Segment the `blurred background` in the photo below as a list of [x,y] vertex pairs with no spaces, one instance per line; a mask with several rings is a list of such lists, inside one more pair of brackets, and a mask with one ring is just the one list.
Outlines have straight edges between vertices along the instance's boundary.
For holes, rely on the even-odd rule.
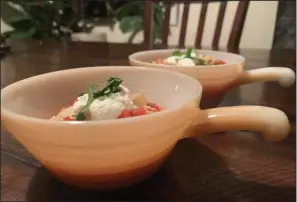
[[[145,17],[146,5],[146,1],[116,0],[54,0],[50,1],[34,0],[17,0],[13,1],[1,1],[1,31],[2,41],[6,38],[21,41],[36,40],[41,41],[49,39],[65,39],[73,41],[117,43],[142,43],[144,40],[144,33],[146,21],[149,20]],[[269,49],[273,47],[295,49],[296,37],[296,1],[250,1],[248,7],[246,14],[239,46],[241,48],[246,48]],[[184,9],[184,5],[183,1],[171,1],[170,10],[168,45],[177,46],[180,34]],[[216,24],[220,7],[220,2],[210,2],[207,9],[201,45],[205,47],[210,47],[214,36]],[[189,6],[188,18],[184,46],[192,46],[195,42],[197,26],[199,21],[202,4],[201,1],[193,1]],[[220,36],[219,47],[226,47],[227,43],[240,1],[229,1],[226,5],[224,18]],[[154,43],[162,43],[162,25],[164,17],[166,1],[153,2],[152,35]]]

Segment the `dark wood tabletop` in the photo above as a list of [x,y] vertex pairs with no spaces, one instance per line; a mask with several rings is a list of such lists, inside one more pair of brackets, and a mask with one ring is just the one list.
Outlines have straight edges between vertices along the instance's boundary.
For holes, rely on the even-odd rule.
[[[229,90],[224,96],[219,106],[248,105],[260,105],[279,108],[284,111],[288,116],[292,125],[290,135],[286,140],[275,143],[264,141],[258,134],[242,131],[236,131],[200,136],[196,138],[180,140],[169,158],[159,171],[151,178],[131,187],[119,190],[106,192],[94,191],[84,191],[68,186],[57,180],[8,133],[1,127],[1,201],[128,201],[197,201],[256,202],[265,201],[274,202],[284,202],[295,201],[296,177],[296,148],[295,127],[296,105],[296,87],[282,88],[278,83],[268,82],[244,85]],[[128,55],[134,52],[145,49],[143,45],[119,44],[79,43],[51,42],[31,43],[20,45],[15,45],[11,50],[1,61],[1,88],[19,80],[40,74],[65,69],[87,66],[128,65]],[[251,69],[269,66],[283,66],[288,67],[296,71],[296,50],[288,50],[242,49],[229,51],[238,52],[247,58],[245,69]]]

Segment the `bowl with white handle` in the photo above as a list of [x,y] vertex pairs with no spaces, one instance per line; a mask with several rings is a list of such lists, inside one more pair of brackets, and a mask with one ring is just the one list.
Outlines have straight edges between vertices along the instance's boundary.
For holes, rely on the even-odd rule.
[[[169,155],[177,142],[181,139],[202,134],[230,130],[246,130],[259,132],[269,141],[278,141],[287,137],[289,130],[289,124],[287,116],[280,110],[273,108],[258,106],[243,106],[207,109],[203,111],[199,108],[203,87],[197,80],[189,76],[177,72],[151,68],[124,66],[108,66],[106,67],[90,67],[59,71],[49,73],[25,79],[7,86],[1,90],[1,124],[9,132],[47,169],[58,179],[68,184],[85,189],[114,189],[132,185],[149,177],[157,171]],[[130,89],[131,93],[143,90],[146,94],[148,99],[162,106],[163,110],[159,112],[130,118],[90,121],[81,120],[67,121],[50,119],[75,97],[86,90],[89,86],[99,81],[103,81],[111,77],[117,77],[123,79],[123,85]],[[196,160],[203,164],[203,159]]]
[[224,61],[225,64],[216,64],[188,66],[179,64],[159,64],[152,62],[159,58],[164,59],[169,58],[177,49],[162,49],[160,50],[150,50],[137,52],[130,55],[129,58],[130,65],[162,69],[184,73],[197,79],[202,85],[204,89],[202,103],[204,99],[215,97],[223,94],[232,87],[250,83],[259,82],[275,81],[284,87],[288,87],[294,84],[295,80],[295,73],[290,68],[284,67],[267,67],[250,70],[244,70],[245,59],[243,56],[236,54],[227,52],[207,50],[194,50],[198,54],[209,56]]

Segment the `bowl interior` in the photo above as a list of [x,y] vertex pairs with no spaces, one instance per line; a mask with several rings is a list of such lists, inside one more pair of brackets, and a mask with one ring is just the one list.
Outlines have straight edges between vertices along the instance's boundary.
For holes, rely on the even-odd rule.
[[[150,63],[154,60],[158,58],[165,58],[171,56],[173,51],[177,50],[175,49],[166,49],[162,50],[151,50],[138,52],[131,55],[130,55],[129,59],[132,60],[139,62]],[[225,52],[220,51],[204,50],[196,50],[197,54],[208,55],[213,56],[214,58],[223,60],[225,61],[227,65],[234,64],[239,64],[244,63],[245,60],[244,57],[236,54]]]
[[134,67],[107,66],[109,67],[91,67],[60,71],[41,75],[33,77],[17,82],[6,87],[1,92],[1,104],[2,110],[7,110],[22,115],[37,118],[43,118],[47,119],[56,114],[63,107],[67,106],[80,94],[87,91],[92,84],[97,84],[102,81],[106,80],[110,77],[118,77],[123,79],[123,85],[127,86],[132,93],[144,90],[150,102],[155,102],[167,109],[178,107],[190,100],[200,95],[202,90],[200,84],[194,79],[186,75],[174,72],[164,70]]

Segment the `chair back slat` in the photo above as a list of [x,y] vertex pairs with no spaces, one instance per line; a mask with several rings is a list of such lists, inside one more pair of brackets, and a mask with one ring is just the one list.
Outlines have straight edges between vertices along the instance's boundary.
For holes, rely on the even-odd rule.
[[147,19],[144,25],[144,44],[147,49],[149,49],[151,48],[153,44],[152,39],[152,32],[153,14],[153,10],[152,5],[153,7],[153,1],[148,0],[146,1],[145,2],[145,19]]
[[233,23],[232,28],[229,39],[228,43],[228,47],[238,47],[239,45],[242,34],[243,29],[249,5],[249,1],[240,1],[238,5],[238,6],[235,17]]
[[163,24],[162,37],[162,43],[163,45],[167,45],[168,43],[169,29],[170,19],[171,7],[171,3],[167,2],[164,3],[165,7],[165,11]]
[[219,44],[219,42],[221,34],[222,27],[225,15],[226,5],[227,7],[227,2],[221,2],[220,5],[219,12],[218,14],[216,26],[213,39],[212,45],[214,48],[218,48]]
[[[174,1],[146,0],[145,19],[145,31],[144,44],[151,44],[152,26],[153,15],[152,14],[152,2],[158,3],[163,2],[165,6],[165,10],[163,22],[162,37],[162,45],[167,47],[168,43],[168,38],[170,31],[170,18],[171,8],[173,4],[180,3],[184,4],[182,19],[181,24],[179,39],[178,43],[179,47],[184,47],[187,29],[188,20],[190,4],[193,3],[201,3],[201,8],[199,22],[197,27],[195,43],[195,47],[201,47],[207,12],[209,3],[212,2],[220,2],[220,5],[215,28],[212,44],[213,48],[218,48],[222,30],[227,5],[227,1],[198,1],[193,0],[183,1]],[[233,22],[227,45],[228,48],[238,48],[240,41],[246,17],[250,1],[246,0],[247,1],[239,1],[235,16]]]
[[187,1],[185,4],[184,2],[184,7],[183,11],[182,22],[180,31],[179,42],[179,46],[182,47],[183,47],[185,43],[185,39],[187,26],[188,19],[189,9],[189,4]]
[[205,22],[206,15],[208,6],[208,2],[203,2],[202,5],[200,13],[199,23],[197,28],[196,37],[196,41],[195,43],[196,47],[201,47],[202,38]]

